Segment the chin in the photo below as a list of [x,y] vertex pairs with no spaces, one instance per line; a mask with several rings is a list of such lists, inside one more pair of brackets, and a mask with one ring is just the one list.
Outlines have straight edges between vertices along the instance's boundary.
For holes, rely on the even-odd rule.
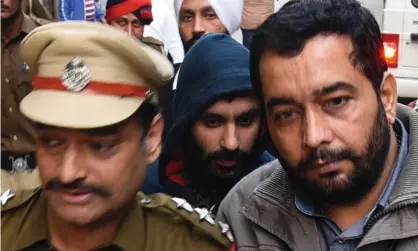
[[349,179],[347,174],[342,173],[338,173],[328,177],[318,177],[312,180],[312,182],[316,183],[318,187],[322,187],[326,190],[331,190],[329,191],[343,189],[350,185],[350,179]]
[[78,208],[72,207],[65,206],[57,208],[56,209],[56,214],[58,218],[70,224],[77,225],[89,225],[93,224],[98,221],[102,218],[104,214],[99,211],[100,209],[96,208],[92,210],[92,208],[86,207],[76,207]]

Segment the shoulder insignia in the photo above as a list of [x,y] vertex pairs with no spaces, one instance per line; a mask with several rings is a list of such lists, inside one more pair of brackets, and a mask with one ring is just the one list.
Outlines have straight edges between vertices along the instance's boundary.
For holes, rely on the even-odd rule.
[[2,207],[4,207],[9,199],[13,198],[15,194],[11,192],[11,189],[6,190],[4,193],[1,194],[1,203]]
[[228,246],[232,244],[234,240],[232,233],[228,225],[220,221],[215,220],[213,216],[210,213],[210,211],[204,208],[195,208],[188,203],[185,199],[173,197],[168,196],[164,194],[154,194],[146,197],[143,193],[138,193],[140,200],[141,205],[146,208],[159,208],[169,209],[173,214],[181,216],[185,220],[204,232],[211,235],[218,241],[224,245]]
[[3,213],[15,208],[17,208],[25,204],[30,200],[37,194],[40,193],[40,187],[37,188],[32,190],[21,190],[14,192],[11,191],[11,189],[8,189],[1,194],[1,212]]

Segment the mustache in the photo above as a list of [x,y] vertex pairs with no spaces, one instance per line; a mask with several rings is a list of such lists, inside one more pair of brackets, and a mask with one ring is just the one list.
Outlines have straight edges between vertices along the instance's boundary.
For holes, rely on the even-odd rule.
[[205,34],[203,33],[197,33],[193,34],[192,38],[187,41],[185,41],[185,45],[184,46],[187,50],[188,51],[201,37]]
[[63,191],[68,190],[80,190],[97,194],[104,197],[110,197],[112,194],[109,190],[102,186],[98,185],[85,183],[81,180],[76,180],[70,183],[63,183],[57,178],[55,178],[50,180],[46,183],[45,188],[47,190],[59,190]]
[[1,5],[1,9],[10,9],[10,6],[7,5],[2,3]]
[[213,160],[228,161],[234,161],[242,159],[249,154],[248,152],[238,149],[234,151],[231,151],[221,150],[208,154],[207,159]]
[[302,159],[298,165],[298,169],[301,171],[306,171],[314,167],[313,164],[319,161],[328,162],[332,162],[345,160],[349,160],[357,164],[361,159],[356,153],[349,149],[340,148],[332,149],[323,148],[319,148],[309,154],[306,158]]

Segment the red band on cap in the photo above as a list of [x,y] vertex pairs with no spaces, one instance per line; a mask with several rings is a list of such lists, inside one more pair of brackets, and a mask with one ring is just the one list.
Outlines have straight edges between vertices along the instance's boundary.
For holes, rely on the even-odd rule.
[[[135,97],[146,98],[149,91],[149,89],[144,87],[136,86],[128,84],[115,84],[99,82],[92,81],[81,91],[84,93],[94,93],[106,95],[110,95],[122,97]],[[63,91],[68,91],[65,86],[63,86],[60,78],[44,77],[36,76],[33,78],[32,85],[37,89],[43,89]]]
[[147,6],[152,7],[152,5],[151,0],[128,0],[126,1],[121,3],[113,6],[107,9],[106,12],[106,21],[110,22],[111,21],[116,19],[126,14],[130,13],[139,9],[142,7]]

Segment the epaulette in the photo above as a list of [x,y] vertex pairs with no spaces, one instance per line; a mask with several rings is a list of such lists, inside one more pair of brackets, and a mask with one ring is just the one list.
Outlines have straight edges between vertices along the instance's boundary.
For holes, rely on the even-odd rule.
[[30,190],[20,190],[15,192],[10,189],[8,189],[5,191],[1,193],[1,212],[2,214],[6,212],[10,211],[14,209],[19,208],[25,205],[34,197],[41,191],[41,187],[37,187],[37,188]]
[[157,209],[167,212],[172,215],[181,217],[185,221],[192,225],[196,229],[211,237],[225,247],[231,247],[234,242],[233,236],[228,225],[220,221],[216,221],[207,209],[201,208],[194,208],[188,203],[184,199],[173,197],[160,193],[145,196],[141,191],[137,195],[140,203],[144,208]]
[[142,42],[146,44],[152,48],[156,50],[165,56],[167,56],[167,54],[164,48],[164,46],[163,42],[155,38],[151,37],[143,37],[141,40]]

